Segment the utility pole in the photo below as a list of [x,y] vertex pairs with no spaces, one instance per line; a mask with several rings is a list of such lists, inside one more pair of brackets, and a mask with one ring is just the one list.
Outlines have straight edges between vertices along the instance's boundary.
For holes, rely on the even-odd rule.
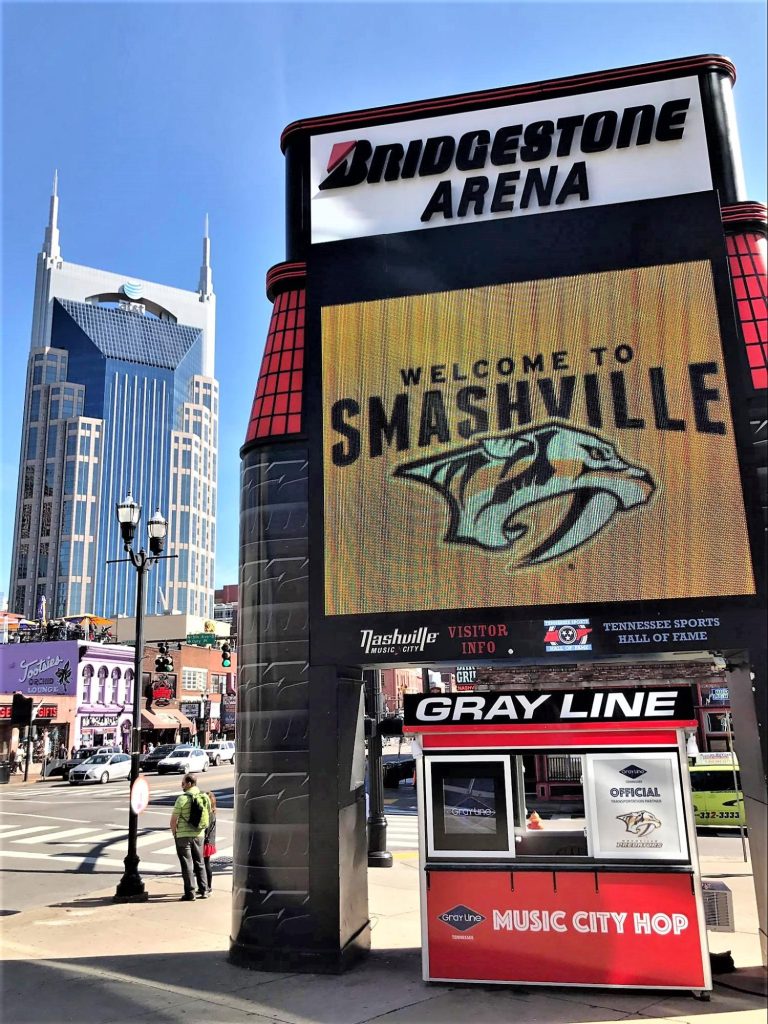
[[368,742],[369,813],[368,822],[368,866],[385,868],[393,866],[393,856],[387,849],[387,824],[384,812],[384,802],[382,764],[382,748],[380,728],[382,713],[382,687],[380,670],[366,670],[364,674],[368,715],[371,724]]

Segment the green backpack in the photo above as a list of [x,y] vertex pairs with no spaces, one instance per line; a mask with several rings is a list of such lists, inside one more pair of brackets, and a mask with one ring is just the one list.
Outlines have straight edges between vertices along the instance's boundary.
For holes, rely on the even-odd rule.
[[189,824],[193,828],[201,831],[207,829],[209,822],[209,802],[206,796],[200,794],[190,795],[189,796],[190,801],[188,817]]

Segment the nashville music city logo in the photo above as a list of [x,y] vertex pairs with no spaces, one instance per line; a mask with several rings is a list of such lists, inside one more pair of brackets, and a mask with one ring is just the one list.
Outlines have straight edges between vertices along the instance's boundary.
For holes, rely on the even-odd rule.
[[361,630],[361,648],[365,654],[398,654],[424,652],[427,646],[435,643],[439,636],[439,632],[431,632],[425,626],[409,632],[401,632],[397,627],[389,633],[379,634],[370,629]]

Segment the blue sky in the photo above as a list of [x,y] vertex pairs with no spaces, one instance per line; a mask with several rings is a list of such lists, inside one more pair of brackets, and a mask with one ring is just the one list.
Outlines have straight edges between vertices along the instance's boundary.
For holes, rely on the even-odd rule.
[[196,288],[204,214],[210,213],[214,283],[218,305],[216,372],[221,384],[218,585],[237,581],[239,459],[271,310],[263,292],[265,271],[284,257],[283,162],[278,139],[285,124],[303,117],[707,52],[730,56],[739,71],[735,91],[749,199],[766,202],[766,17],[764,3],[705,2],[692,3],[294,3],[5,3],[2,10],[3,159],[2,470],[0,477],[0,591],[7,591],[16,493],[18,450],[36,257],[42,242],[53,170],[59,167],[61,244],[63,259],[189,289]]

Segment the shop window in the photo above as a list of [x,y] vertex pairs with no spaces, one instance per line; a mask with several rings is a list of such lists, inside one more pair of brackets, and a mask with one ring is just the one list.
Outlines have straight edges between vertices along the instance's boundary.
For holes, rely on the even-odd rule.
[[707,732],[712,733],[726,733],[730,732],[730,713],[725,712],[715,713],[709,712],[705,714]]
[[98,703],[107,703],[107,685],[108,671],[105,666],[101,666],[98,671]]
[[134,674],[132,669],[126,668],[124,675],[124,704],[131,704],[133,697],[133,682]]

